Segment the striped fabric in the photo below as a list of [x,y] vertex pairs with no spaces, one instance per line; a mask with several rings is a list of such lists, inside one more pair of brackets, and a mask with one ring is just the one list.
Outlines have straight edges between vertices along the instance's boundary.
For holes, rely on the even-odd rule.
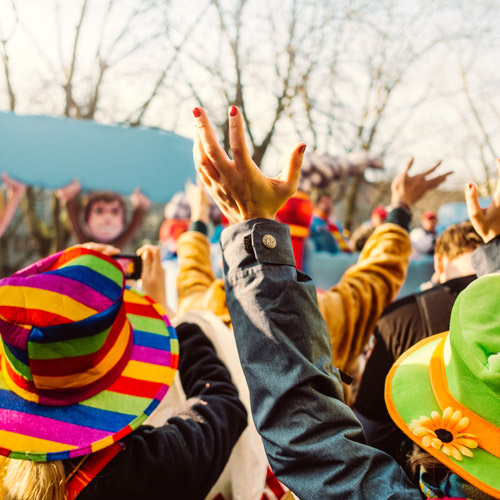
[[0,390],[0,454],[14,458],[44,461],[63,459],[91,453],[111,445],[139,426],[158,405],[172,382],[178,362],[178,342],[173,328],[161,307],[139,291],[125,288],[123,274],[119,265],[112,259],[99,253],[79,247],[74,247],[39,262],[0,282],[0,332],[2,339]]

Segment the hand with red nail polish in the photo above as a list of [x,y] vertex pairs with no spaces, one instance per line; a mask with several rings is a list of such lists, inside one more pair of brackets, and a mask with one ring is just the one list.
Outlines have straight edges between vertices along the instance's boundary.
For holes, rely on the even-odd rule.
[[193,151],[196,168],[202,181],[223,213],[231,223],[257,218],[273,219],[283,204],[295,193],[306,144],[299,144],[292,151],[289,162],[280,174],[274,178],[266,177],[252,159],[245,140],[245,136],[241,114],[236,106],[229,108],[229,130],[230,146],[233,159],[230,159],[218,142],[208,119],[202,108],[196,108],[192,111],[195,118],[196,132]]
[[[492,198],[490,206],[485,209],[481,208],[479,201],[479,197],[477,187],[471,183],[466,184],[465,192],[465,196],[467,207],[469,217],[473,226],[477,232],[482,238],[485,243],[490,241],[500,234],[500,180],[498,180]],[[500,178],[500,158],[496,158],[496,164],[497,172]]]

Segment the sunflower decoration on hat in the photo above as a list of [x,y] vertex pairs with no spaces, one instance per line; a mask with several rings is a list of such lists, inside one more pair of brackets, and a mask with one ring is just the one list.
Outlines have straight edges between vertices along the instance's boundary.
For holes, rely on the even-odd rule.
[[171,384],[178,364],[178,343],[175,332],[161,306],[140,291],[126,287],[122,269],[118,263],[104,254],[82,247],[73,247],[38,262],[0,281],[0,325],[1,347],[0,390],[0,454],[10,458],[43,461],[61,460],[95,452],[112,445],[137,428],[156,408]]
[[500,274],[491,274],[478,279],[469,285],[458,297],[454,305],[450,322],[450,331],[424,339],[403,354],[392,368],[386,380],[385,398],[389,413],[397,426],[412,440],[464,480],[491,496],[500,499],[500,372],[500,324],[498,313],[500,306]]

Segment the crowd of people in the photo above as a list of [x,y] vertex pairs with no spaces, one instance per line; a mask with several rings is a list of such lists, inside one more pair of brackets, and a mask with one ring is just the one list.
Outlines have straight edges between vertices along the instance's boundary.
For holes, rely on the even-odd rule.
[[[297,144],[282,172],[275,178],[267,178],[252,160],[246,144],[241,111],[233,105],[228,111],[231,158],[220,145],[203,108],[194,108],[194,158],[199,184],[188,186],[185,195],[166,208],[168,219],[162,228],[163,246],[144,245],[136,251],[142,266],[139,281],[127,281],[118,256],[139,226],[151,203],[139,189],[130,196],[135,211],[127,224],[124,200],[113,192],[93,193],[83,207],[77,180],[56,193],[65,205],[77,244],[37,262],[0,281],[0,333],[2,340],[0,375],[0,498],[24,500],[164,498],[221,500],[330,499],[500,499],[500,476],[495,472],[500,458],[500,375],[499,296],[494,287],[500,284],[500,181],[488,209],[479,207],[477,186],[468,183],[464,192],[470,219],[436,234],[437,215],[429,210],[422,215],[420,231],[411,230],[413,206],[430,191],[439,187],[452,172],[436,173],[440,163],[412,176],[413,158],[393,180],[387,205],[377,206],[352,242],[334,213],[332,198],[324,192],[312,199],[300,188],[299,177],[307,144]],[[304,242],[308,237],[320,252],[359,252],[358,259],[329,290],[319,290],[302,268]],[[433,288],[396,300],[413,255],[434,255]],[[26,187],[4,175],[9,194],[0,216],[0,230],[9,224]],[[162,260],[174,256],[178,263],[176,307],[169,303]],[[222,254],[222,276],[217,276],[210,248],[218,240]]]

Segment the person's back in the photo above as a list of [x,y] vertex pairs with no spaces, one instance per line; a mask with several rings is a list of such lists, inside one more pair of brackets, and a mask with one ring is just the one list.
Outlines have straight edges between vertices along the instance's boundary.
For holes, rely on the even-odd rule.
[[448,330],[452,308],[458,294],[476,278],[471,263],[472,252],[483,243],[469,221],[449,227],[437,241],[435,255],[435,274],[439,282],[436,286],[423,292],[405,297],[389,305],[378,321],[374,333],[376,344],[366,365],[354,406],[357,415],[363,424],[369,444],[383,450],[404,463],[409,447],[409,442],[392,422],[387,411],[384,399],[384,385],[387,374],[394,363],[402,353],[424,338]]

